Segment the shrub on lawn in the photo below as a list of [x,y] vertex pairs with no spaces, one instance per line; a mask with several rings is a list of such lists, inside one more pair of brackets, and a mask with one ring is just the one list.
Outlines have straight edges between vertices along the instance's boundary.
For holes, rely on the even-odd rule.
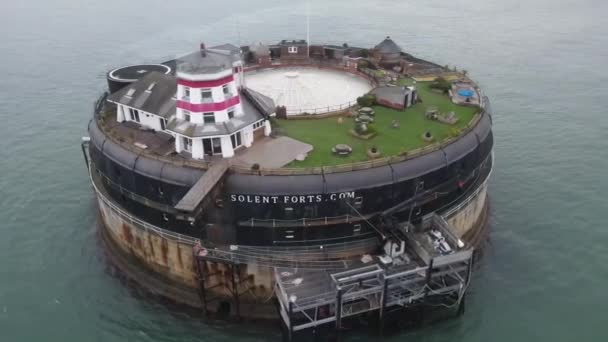
[[368,107],[372,106],[376,103],[376,99],[375,95],[372,94],[368,94],[357,98],[357,104],[360,106],[364,107]]
[[452,83],[446,80],[446,79],[442,77],[438,77],[430,84],[430,88],[433,89],[437,89],[442,91],[446,94],[451,88]]

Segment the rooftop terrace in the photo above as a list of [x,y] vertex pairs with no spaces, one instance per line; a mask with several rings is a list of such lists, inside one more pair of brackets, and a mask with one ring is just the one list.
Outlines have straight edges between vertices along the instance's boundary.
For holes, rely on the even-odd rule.
[[[469,124],[479,110],[479,107],[455,105],[447,95],[435,92],[430,87],[430,82],[418,82],[416,86],[419,98],[423,101],[403,111],[377,106],[373,106],[375,113],[375,121],[369,125],[376,131],[377,135],[367,141],[349,134],[354,126],[354,118],[334,116],[318,119],[296,120],[275,120],[273,126],[278,134],[282,134],[312,145],[314,149],[305,160],[292,162],[288,167],[313,167],[345,164],[370,160],[367,151],[373,147],[377,148],[382,157],[399,155],[461,134],[461,130]],[[458,121],[452,125],[429,119],[425,116],[427,109],[433,107],[440,113],[454,112]],[[346,156],[342,156],[332,153],[332,147],[339,144],[346,144],[352,148],[352,153]],[[397,81],[398,85],[413,85],[413,80],[404,78]],[[430,132],[433,138],[431,142],[421,138],[425,132]]]

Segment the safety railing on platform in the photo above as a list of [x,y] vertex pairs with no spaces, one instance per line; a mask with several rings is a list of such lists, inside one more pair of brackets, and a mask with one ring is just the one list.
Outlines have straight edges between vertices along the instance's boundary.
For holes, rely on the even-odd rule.
[[288,227],[305,226],[324,225],[334,223],[349,223],[355,221],[360,221],[364,219],[360,216],[355,216],[347,214],[345,215],[333,216],[314,218],[305,218],[286,220],[288,219],[260,219],[252,218],[248,220],[239,222],[239,225],[243,226],[260,227]]
[[259,266],[276,267],[289,267],[305,269],[325,269],[332,270],[343,269],[349,266],[353,262],[350,258],[354,255],[362,255],[370,252],[378,247],[379,241],[375,238],[365,240],[332,244],[312,246],[302,246],[286,248],[282,247],[248,246],[234,245],[221,248],[214,248],[210,246],[202,247],[197,254],[198,257],[204,260],[215,262],[235,264],[255,264]]
[[451,299],[455,293],[458,298],[446,307],[460,305],[469,284],[472,266],[472,250],[464,250],[448,255],[443,255],[430,259],[428,263],[411,269],[400,270],[398,266],[381,267],[376,263],[333,273],[328,276],[323,272],[303,273],[296,269],[283,269],[275,268],[275,290],[279,305],[278,310],[286,329],[287,339],[291,340],[296,332],[334,322],[337,330],[341,329],[341,321],[345,318],[373,311],[379,311],[380,329],[382,331],[387,310],[392,307],[405,307],[425,302],[430,297],[446,296]]

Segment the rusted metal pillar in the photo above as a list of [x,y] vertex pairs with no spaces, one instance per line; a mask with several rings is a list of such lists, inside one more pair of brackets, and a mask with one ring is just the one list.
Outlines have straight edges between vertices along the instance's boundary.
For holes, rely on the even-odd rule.
[[195,255],[196,265],[196,269],[199,286],[199,297],[201,301],[203,312],[203,313],[206,317],[207,313],[207,308],[206,289],[204,271],[199,258]]
[[292,323],[293,317],[292,318],[293,312],[293,303],[290,299],[289,301],[289,305],[288,322],[289,325],[287,326],[288,334],[288,341],[292,341],[294,329],[293,331],[293,321]]
[[387,300],[388,292],[387,294],[388,286],[388,280],[384,279],[383,289],[381,297],[381,300],[379,312],[379,335],[382,337],[384,334],[384,328],[385,312],[385,308]]
[[[239,294],[238,285],[235,279],[235,266],[237,268],[236,272],[238,272],[238,265],[232,264],[231,267],[231,278],[233,293],[234,300],[235,304],[236,318],[239,319],[240,317],[240,305]],[[240,281],[240,276],[239,279]]]
[[337,292],[336,309],[336,314],[335,312],[336,318],[336,340],[339,341],[340,339],[341,322],[342,314],[342,297],[343,293],[341,288],[339,288]]

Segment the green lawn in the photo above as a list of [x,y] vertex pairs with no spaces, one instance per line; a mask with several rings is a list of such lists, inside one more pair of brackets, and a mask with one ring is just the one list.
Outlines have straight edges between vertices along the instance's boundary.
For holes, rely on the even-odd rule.
[[[348,133],[354,126],[353,118],[345,118],[342,124],[338,124],[338,117],[304,120],[275,120],[275,126],[280,133],[315,146],[313,150],[308,156],[303,162],[294,161],[288,167],[310,167],[335,165],[368,160],[366,152],[369,147],[376,146],[384,157],[397,154],[427,145],[421,137],[425,131],[430,131],[438,142],[447,138],[452,128],[460,128],[467,125],[477,111],[477,108],[454,105],[446,95],[438,94],[431,91],[428,83],[417,83],[418,95],[424,101],[404,111],[399,111],[379,106],[373,107],[376,113],[375,121],[372,125],[377,130],[378,134],[370,140],[362,140],[352,136]],[[424,115],[428,106],[435,106],[442,112],[454,111],[459,119],[458,123],[452,126],[426,119]],[[345,158],[332,154],[331,148],[337,144],[349,144],[353,149],[353,153]],[[396,129],[391,127],[392,120],[399,120],[400,128]],[[400,82],[407,83],[408,79]]]

